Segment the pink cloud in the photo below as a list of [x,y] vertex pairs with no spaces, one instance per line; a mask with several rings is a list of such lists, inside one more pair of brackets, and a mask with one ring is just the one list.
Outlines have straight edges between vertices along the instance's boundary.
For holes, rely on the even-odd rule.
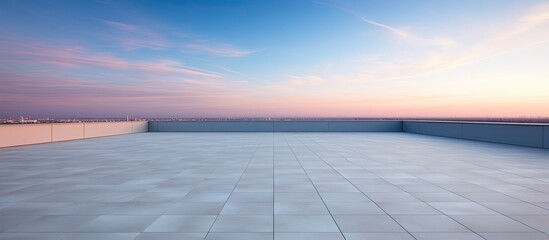
[[[186,36],[182,38],[180,37],[176,40],[169,40],[168,36],[162,36],[149,28],[144,27],[122,22],[105,20],[104,23],[116,31],[114,34],[108,37],[130,50],[138,48],[148,48],[157,50],[172,49],[180,49],[186,51],[190,50],[202,53],[223,57],[243,57],[256,51],[253,51],[240,49],[230,45],[226,44],[211,43],[210,41],[205,40],[201,37],[193,37],[186,34],[174,34],[178,36]],[[192,42],[188,44],[182,44],[179,42]]]
[[233,47],[229,45],[220,45],[218,46],[202,44],[189,44],[185,46],[185,47],[189,49],[198,51],[218,56],[227,57],[240,57],[248,55],[254,52],[255,51],[244,50]]
[[11,55],[2,59],[3,61],[26,62],[31,62],[55,65],[63,67],[82,67],[93,66],[113,69],[145,71],[146,72],[173,73],[197,77],[222,78],[222,74],[201,69],[194,68],[186,66],[175,60],[160,60],[144,62],[145,61],[133,61],[127,60],[105,53],[97,53],[88,51],[82,48],[74,47],[66,47],[62,48],[41,46],[34,44],[25,43],[25,41],[21,41],[16,43],[11,43],[5,42],[0,49],[0,53]]
[[114,21],[109,21],[105,20],[104,23],[115,30],[116,32],[106,37],[117,42],[128,49],[131,50],[138,48],[148,48],[152,49],[159,50],[170,48],[172,44],[167,40],[162,37],[158,34],[146,28],[126,23]]

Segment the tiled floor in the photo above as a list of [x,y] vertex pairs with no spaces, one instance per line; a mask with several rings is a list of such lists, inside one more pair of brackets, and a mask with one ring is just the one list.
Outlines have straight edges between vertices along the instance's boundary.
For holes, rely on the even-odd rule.
[[188,239],[314,240],[405,239],[460,239],[549,239],[549,150],[512,146],[399,133],[146,133],[130,135],[0,149],[0,239],[139,239]]

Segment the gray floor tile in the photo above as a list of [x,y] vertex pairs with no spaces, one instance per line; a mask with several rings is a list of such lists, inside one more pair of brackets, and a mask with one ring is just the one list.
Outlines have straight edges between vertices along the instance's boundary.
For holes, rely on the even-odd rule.
[[414,240],[414,237],[407,233],[345,233],[346,240]]
[[326,204],[329,210],[332,215],[340,215],[349,214],[353,215],[362,214],[385,214],[383,210],[375,204],[371,202],[328,202]]
[[408,193],[402,192],[385,192],[377,193],[379,192],[374,192],[372,193],[366,193],[366,194],[372,201],[377,202],[416,202],[420,200],[416,198],[412,195]]
[[66,238],[69,234],[67,233],[0,233],[0,240],[61,240]]
[[124,233],[137,233],[141,232],[151,224],[159,216],[150,216],[128,215],[101,215],[93,220],[82,225],[78,230],[80,232],[101,232]]
[[55,232],[59,233],[68,232],[78,232],[80,227],[85,224],[89,223],[97,217],[95,216],[43,216],[33,220],[17,226],[6,231],[9,232],[30,233],[35,232]]
[[144,232],[156,232],[189,233],[203,233],[208,231],[212,225],[217,215],[163,215],[157,219],[144,230]]
[[485,202],[487,203],[482,203],[482,205],[500,213],[506,215],[522,214],[523,215],[549,215],[549,210],[536,206],[537,205],[521,202],[511,202],[513,203],[505,202]]
[[343,234],[339,233],[281,233],[277,232],[276,234],[275,232],[274,240],[344,240]]
[[461,216],[453,216],[454,219],[472,230],[476,232],[494,233],[501,232],[506,232],[510,233],[517,232],[536,232],[536,230],[523,224],[519,222],[502,215],[492,215],[480,216],[476,215],[468,216],[463,215]]
[[498,215],[498,213],[488,208],[477,203],[471,202],[431,202],[428,204],[435,208],[441,212],[448,215]]
[[448,192],[438,192],[434,193],[428,192],[430,193],[412,193],[413,196],[423,201],[428,202],[468,202],[471,201],[461,196],[454,193]]
[[271,192],[233,192],[230,196],[227,202],[269,202],[273,203],[273,193]]
[[182,199],[183,202],[225,202],[228,198],[230,194],[231,193],[225,192],[192,192],[185,195]]
[[204,240],[206,233],[142,233],[134,240],[187,240]]
[[549,233],[549,215],[512,215],[511,217],[514,219],[540,231],[547,233]]
[[[544,239],[549,215],[549,164],[545,150],[400,133],[146,133],[0,149],[0,231],[66,231],[45,233],[0,233],[0,239],[43,239],[100,238],[107,239],[130,238],[141,232],[139,239],[203,239],[213,226],[225,232],[210,233],[209,237],[244,238],[252,236],[271,238],[274,229],[279,239],[341,239],[340,230],[326,209],[325,204],[343,229],[368,232],[346,232],[347,239],[409,239],[410,235],[389,217],[395,217],[405,228],[420,232],[413,232],[417,239],[477,239],[478,235],[465,231],[454,219],[489,239]],[[376,204],[391,215],[386,216]],[[435,232],[441,229],[455,232]]]
[[0,218],[0,232],[2,232],[21,224],[25,223],[30,222],[40,217],[41,216],[28,216],[8,215],[1,215]]
[[205,239],[206,240],[273,240],[273,233],[209,233]]
[[279,192],[274,195],[274,201],[277,202],[322,202],[322,200],[317,192]]
[[274,202],[274,212],[277,216],[282,214],[287,215],[315,214],[322,214],[324,215],[329,213],[325,205],[321,202],[317,201],[308,203],[304,202]]
[[549,239],[549,235],[542,233],[481,233],[479,234],[487,240],[547,240]]
[[210,232],[228,232],[233,233],[256,232],[273,232],[273,215],[220,215],[217,219],[212,227]]
[[405,230],[401,227],[392,219],[386,215],[333,215],[338,225],[342,232],[347,233],[372,233],[376,232],[378,233],[385,232],[389,233],[400,232],[405,232]]
[[277,215],[275,218],[275,226],[274,228],[275,232],[286,232],[290,233],[301,232],[310,233],[315,232],[339,232],[338,228],[330,215]]
[[273,203],[263,203],[251,202],[253,203],[245,202],[232,202],[230,203],[226,203],[223,208],[220,214],[230,214],[234,215],[237,214],[244,215],[248,214],[253,215],[269,215],[273,213]]
[[146,192],[148,193],[143,193],[139,195],[135,198],[130,201],[134,202],[176,202],[181,200],[187,193],[186,192],[180,193],[182,192]]
[[413,236],[418,240],[437,240],[441,239],[448,240],[482,240],[484,239],[477,234],[475,233],[412,233]]
[[81,240],[95,240],[99,239],[104,240],[134,240],[138,235],[138,233],[75,233],[71,234],[67,234],[62,240],[72,240],[76,239]]
[[348,193],[347,192],[344,192],[340,193],[320,193],[321,197],[325,203],[334,202],[371,202],[371,200],[366,197],[363,193],[356,193],[352,192]]
[[427,204],[422,202],[382,202],[378,203],[381,208],[390,215],[395,215],[412,214],[416,215],[423,214],[431,215],[436,214],[440,214],[442,213]]
[[472,232],[459,223],[455,221],[449,217],[444,215],[393,215],[393,218],[403,227],[408,231],[413,233],[420,232],[426,233],[427,232],[442,232],[463,233]]

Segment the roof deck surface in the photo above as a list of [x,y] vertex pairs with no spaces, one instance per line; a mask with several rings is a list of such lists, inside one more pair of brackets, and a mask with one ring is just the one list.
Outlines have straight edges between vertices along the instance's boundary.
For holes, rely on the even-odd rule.
[[209,239],[337,240],[342,239],[549,239],[549,150],[401,133],[142,133],[118,136],[0,149],[0,239]]

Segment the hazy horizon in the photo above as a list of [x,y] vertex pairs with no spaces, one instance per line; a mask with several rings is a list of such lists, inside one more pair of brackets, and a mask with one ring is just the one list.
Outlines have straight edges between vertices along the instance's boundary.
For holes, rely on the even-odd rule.
[[539,0],[511,1],[349,1],[345,0],[255,1],[27,1],[5,0],[0,3],[0,118],[12,118],[20,116],[67,118],[109,118],[130,116],[143,118],[242,117],[395,118],[525,118],[549,117],[549,2]]

